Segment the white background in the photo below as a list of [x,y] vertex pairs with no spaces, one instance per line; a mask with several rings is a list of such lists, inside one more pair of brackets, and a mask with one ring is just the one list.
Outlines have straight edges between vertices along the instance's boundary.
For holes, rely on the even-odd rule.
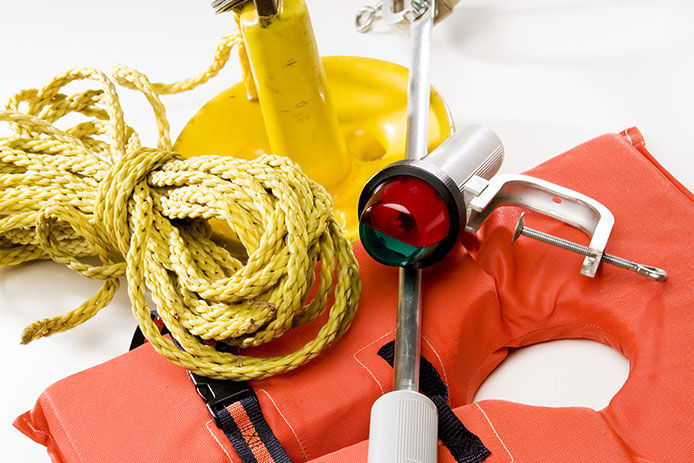
[[[638,125],[655,157],[691,190],[694,186],[691,140],[694,121],[694,27],[694,1],[680,0],[463,0],[455,14],[435,29],[432,77],[434,85],[449,103],[458,127],[471,123],[486,124],[502,136],[507,151],[506,172],[520,172],[597,135]],[[0,10],[0,97],[3,101],[19,89],[40,87],[53,75],[71,66],[86,65],[106,70],[116,61],[139,68],[156,81],[170,81],[191,75],[208,66],[218,38],[230,31],[231,16],[214,16],[205,0],[122,0],[117,2],[66,0],[3,1]],[[70,310],[89,297],[99,287],[50,262],[0,270],[0,349],[5,373],[0,378],[0,439],[4,461],[48,462],[45,451],[9,426],[17,415],[30,408],[43,389],[59,379],[116,356],[127,349],[134,326],[124,289],[110,306],[86,324],[70,332],[24,346],[17,344],[23,327],[31,321]],[[516,353],[492,375],[479,392],[478,398],[503,398],[535,404],[604,407],[625,381],[629,365],[617,352],[592,342],[564,341],[532,347]],[[308,0],[322,55],[364,55],[407,64],[409,53],[407,41],[381,27],[369,35],[358,35],[353,28],[353,15],[364,0]],[[235,62],[216,79],[193,93],[165,98],[173,137],[206,101],[239,79]],[[122,91],[127,121],[139,131],[145,144],[153,144],[155,132],[151,115],[142,98],[129,91]]]

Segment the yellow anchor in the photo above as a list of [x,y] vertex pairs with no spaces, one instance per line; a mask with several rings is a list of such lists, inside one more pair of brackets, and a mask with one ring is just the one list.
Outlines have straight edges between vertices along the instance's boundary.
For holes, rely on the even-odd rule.
[[[178,138],[174,149],[187,156],[218,154],[250,159],[262,153],[273,153],[287,156],[295,160],[310,177],[324,186],[332,196],[334,211],[349,239],[355,242],[358,238],[357,205],[359,194],[370,177],[387,165],[405,157],[407,89],[408,69],[390,62],[360,57],[320,57],[305,0],[257,0],[218,0],[215,4],[234,8],[240,15],[240,25],[257,91],[258,99],[248,98],[245,84],[241,82],[224,91],[208,103],[191,119]],[[452,134],[453,122],[443,99],[432,90],[429,131],[429,149],[433,150]],[[224,233],[226,225],[218,221],[213,226]]]

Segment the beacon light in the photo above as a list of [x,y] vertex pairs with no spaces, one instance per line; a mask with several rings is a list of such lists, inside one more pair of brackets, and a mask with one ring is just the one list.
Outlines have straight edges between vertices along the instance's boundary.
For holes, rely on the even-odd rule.
[[487,128],[479,126],[469,126],[456,133],[424,159],[399,161],[388,166],[375,175],[367,184],[362,192],[358,208],[360,220],[359,232],[363,246],[374,259],[388,266],[410,266],[421,268],[434,264],[447,255],[456,243],[460,232],[466,225],[467,207],[463,191],[464,184],[474,175],[489,180],[499,169],[503,160],[504,147],[497,135]]

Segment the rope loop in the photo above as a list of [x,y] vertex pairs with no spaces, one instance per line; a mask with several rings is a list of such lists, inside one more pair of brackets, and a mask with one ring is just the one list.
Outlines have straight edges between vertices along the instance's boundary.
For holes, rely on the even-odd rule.
[[[23,90],[9,100],[0,116],[11,127],[11,135],[0,139],[0,267],[49,258],[88,278],[103,281],[102,287],[79,307],[63,315],[34,322],[23,331],[23,344],[82,324],[110,303],[119,286],[119,278],[125,275],[133,312],[143,333],[158,352],[175,363],[198,374],[219,379],[242,380],[265,377],[296,368],[319,354],[347,330],[356,311],[360,290],[357,261],[333,214],[329,194],[319,185],[305,176],[293,160],[266,154],[252,161],[216,156],[185,158],[172,151],[162,94],[189,90],[215,76],[229,59],[231,47],[243,44],[238,34],[223,38],[210,68],[198,76],[171,84],[151,83],[144,74],[121,65],[115,68],[113,79],[122,86],[142,92],[153,110],[159,133],[157,148],[141,147],[136,131],[126,124],[114,82],[102,72],[82,67],[60,74],[42,89]],[[271,342],[290,329],[317,320],[317,336],[289,354],[266,357],[247,356],[239,350]],[[153,310],[145,296],[149,291],[157,311],[180,347],[162,335],[150,316]],[[64,87],[77,79],[95,82],[99,87],[69,95]],[[216,234],[210,224],[212,220],[225,224],[237,239]],[[87,119],[70,127],[59,127],[67,114]],[[225,349],[213,348],[214,343],[227,345]],[[96,257],[99,264],[84,259]]]
[[147,180],[150,173],[163,165],[169,160],[182,157],[172,152],[143,147],[139,147],[118,160],[107,172],[106,176],[100,183],[97,191],[94,214],[95,220],[102,228],[109,240],[122,255],[127,255],[130,244],[130,233],[128,211],[133,209],[130,205],[136,190],[149,191]]

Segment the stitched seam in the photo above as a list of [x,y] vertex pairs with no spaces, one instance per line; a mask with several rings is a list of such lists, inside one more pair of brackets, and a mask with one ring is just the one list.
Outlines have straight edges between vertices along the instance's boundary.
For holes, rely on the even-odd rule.
[[44,394],[46,398],[54,412],[57,420],[64,432],[68,442],[81,462],[84,462],[84,458],[80,453],[75,444],[71,438],[66,427],[59,414],[49,394],[46,391]]
[[447,376],[443,362],[436,349],[430,341],[423,335],[422,334],[422,339],[427,343],[432,350],[436,356],[441,366],[443,377],[444,382],[447,388],[449,388],[449,385]]
[[[508,343],[512,343],[517,340],[521,338],[526,337],[537,332],[541,331],[554,329],[558,328],[573,327],[586,327],[593,328],[599,331],[605,335],[609,339],[613,342],[613,336],[607,331],[603,328],[597,325],[588,323],[568,323],[566,324],[552,325],[552,326],[537,328],[531,331],[527,332],[520,336],[511,339]],[[628,346],[622,346],[625,347],[624,351],[624,355],[627,359],[631,360],[632,356],[632,351],[625,348]],[[610,346],[616,349],[615,345],[620,345],[620,343],[614,343],[614,345]]]
[[210,427],[209,425],[214,421],[212,420],[211,420],[206,423],[206,427],[213,438],[215,440],[226,455],[228,457],[229,461],[233,463],[233,461],[232,457],[222,443],[217,437],[214,432]]
[[[605,335],[608,339],[612,340],[613,336],[602,327],[592,324],[585,323],[581,324],[575,324],[569,323],[537,328],[515,337],[508,340],[506,344],[511,344],[515,341],[521,338],[526,337],[540,331],[550,330],[559,328],[574,327],[587,327],[596,329]],[[483,361],[480,366],[471,377],[470,381],[468,382],[467,391],[469,395],[470,390],[470,386],[488,360],[491,355],[499,350],[495,349],[488,354]],[[632,356],[632,352],[625,347],[624,356],[631,362]],[[572,339],[570,338],[561,338],[556,340]],[[502,346],[499,348],[508,348],[508,346]],[[627,377],[627,382],[630,380]]]
[[279,408],[275,401],[268,392],[264,389],[260,389],[257,391],[258,393],[262,392],[266,394],[275,407],[282,418],[290,429],[294,435],[299,446],[307,461],[309,460],[309,456],[301,442],[298,435],[295,430],[291,425]]
[[508,448],[503,441],[486,413],[477,402],[475,405],[483,415],[487,421],[495,435],[507,453],[511,459],[510,459],[509,463],[514,463],[515,460]]
[[377,378],[368,367],[357,358],[358,354],[370,346],[393,333],[396,330],[391,330],[363,347],[357,351],[353,354],[353,358],[365,369],[374,380],[378,386],[381,392],[381,395],[385,393],[384,389],[380,382]]
[[[501,296],[498,290],[499,286],[497,277],[486,269],[482,264],[475,261],[475,262],[481,270],[493,280],[494,284],[494,293],[496,297],[499,309],[499,313],[502,320],[504,320],[504,305],[502,302]],[[477,377],[491,355],[498,351],[498,347],[486,355],[483,361],[470,378],[466,388],[466,400],[472,401],[475,395],[471,393],[471,385]],[[565,325],[558,325],[554,327],[541,327],[517,337],[511,339],[506,343],[510,344],[521,337],[546,329],[550,329],[565,326],[574,326],[570,324]],[[565,286],[569,284],[567,279],[558,289],[557,294],[552,306],[552,311],[553,313],[556,309],[557,302],[559,295]],[[595,326],[595,327],[609,338],[612,339],[611,335],[599,327]],[[507,348],[507,346],[500,346],[503,348]],[[578,327],[583,325],[574,325]],[[585,325],[589,327],[593,325]],[[504,325],[504,333],[506,329]],[[623,138],[620,139],[624,142]]]

